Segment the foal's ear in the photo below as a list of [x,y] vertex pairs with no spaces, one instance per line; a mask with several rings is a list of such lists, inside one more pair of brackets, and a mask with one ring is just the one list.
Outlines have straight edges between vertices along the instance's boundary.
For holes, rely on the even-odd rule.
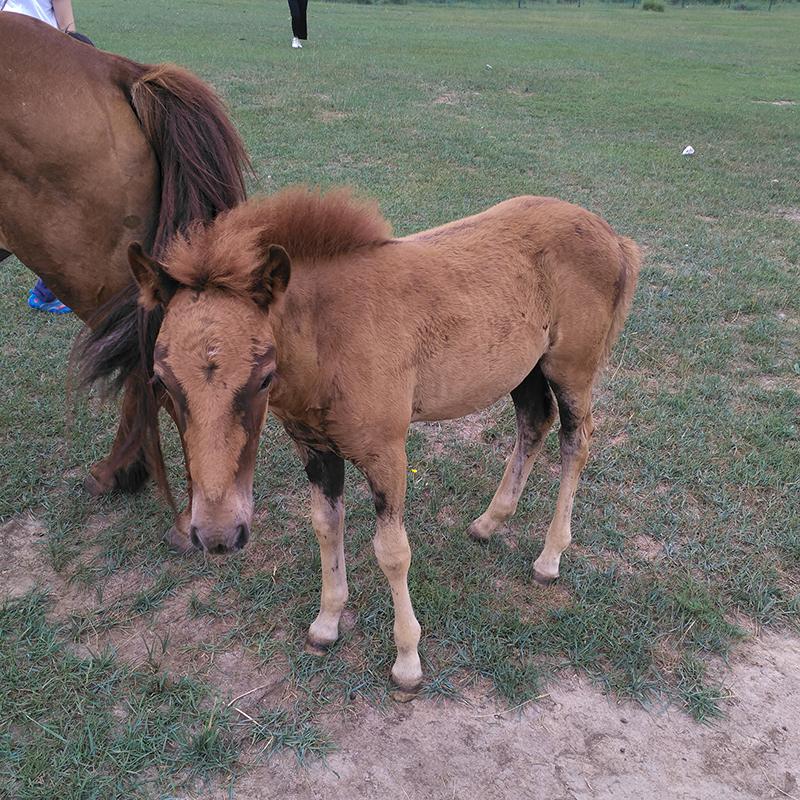
[[131,270],[140,288],[139,302],[146,310],[151,311],[159,305],[166,306],[180,284],[167,273],[159,262],[147,255],[139,243],[135,242],[129,245],[128,252],[128,259]]
[[251,288],[253,298],[259,306],[266,308],[277,300],[283,293],[288,285],[291,269],[290,259],[285,249],[278,245],[268,245],[264,264],[255,271]]

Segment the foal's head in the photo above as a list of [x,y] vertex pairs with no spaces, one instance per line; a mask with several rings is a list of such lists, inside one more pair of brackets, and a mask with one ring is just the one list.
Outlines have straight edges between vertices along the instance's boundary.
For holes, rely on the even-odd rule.
[[[270,389],[276,370],[276,352],[271,315],[281,302],[291,271],[287,253],[281,246],[260,244],[255,238],[230,248],[231,242],[215,242],[210,250],[197,246],[205,231],[197,230],[191,249],[186,241],[179,240],[168,254],[167,267],[148,257],[136,243],[129,250],[129,262],[140,287],[140,301],[145,307],[164,306],[166,311],[155,348],[154,379],[167,393],[181,437],[191,476],[191,539],[193,544],[215,554],[240,549],[248,542],[252,512],[253,473],[260,432],[267,411]],[[208,258],[208,266],[196,263],[198,258]],[[214,264],[225,263],[230,269],[214,268]],[[222,262],[217,259],[228,245]]]
[[165,307],[165,315],[155,348],[154,372],[170,399],[191,473],[192,502],[191,536],[194,544],[216,553],[241,548],[248,540],[252,509],[252,480],[259,435],[265,416],[279,348],[274,330],[290,275],[289,250],[298,265],[306,266],[388,241],[392,231],[373,202],[358,201],[346,188],[323,193],[302,187],[292,187],[270,197],[248,201],[218,217],[208,227],[196,226],[172,242],[163,265],[146,256],[139,245],[131,245],[129,260],[140,289],[140,303],[146,308]]

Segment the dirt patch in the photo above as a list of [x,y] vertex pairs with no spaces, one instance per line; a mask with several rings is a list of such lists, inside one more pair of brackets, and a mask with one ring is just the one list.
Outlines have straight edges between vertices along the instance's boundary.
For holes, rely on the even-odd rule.
[[800,208],[780,208],[775,211],[779,216],[789,221],[800,224]]
[[[18,597],[34,589],[49,591],[55,600],[49,616],[64,623],[73,612],[85,612],[128,595],[132,590],[132,582],[141,580],[139,574],[119,573],[107,579],[100,593],[97,588],[88,588],[78,580],[69,580],[66,575],[60,575],[53,569],[51,556],[47,551],[47,531],[44,523],[30,513],[9,520],[0,526],[0,601]],[[84,535],[90,539],[108,523],[109,515],[97,514],[87,520]]]
[[565,609],[572,605],[573,600],[569,591],[559,584],[555,584],[549,587],[544,591],[530,592],[529,584],[515,581],[516,582],[505,582],[503,586],[498,588],[503,600],[503,605],[507,607],[509,602],[505,597],[506,593],[510,594],[511,599],[518,611],[519,617],[523,622],[531,624],[542,624],[555,611]]
[[349,116],[345,112],[335,111],[323,111],[320,115],[321,120],[326,123],[341,120],[346,118]]
[[49,566],[50,560],[43,551],[46,532],[44,525],[31,514],[13,518],[0,526],[0,596],[18,597],[37,587],[46,588],[52,584],[55,574]]
[[792,390],[796,392],[800,391],[800,380],[795,376],[777,376],[759,375],[756,380],[759,386],[766,391]]
[[662,543],[655,539],[644,534],[638,534],[628,539],[628,545],[632,550],[636,556],[646,561],[653,561],[664,554],[664,548]]
[[460,514],[458,509],[451,505],[446,505],[441,507],[436,516],[436,519],[439,524],[446,528],[452,528],[461,524],[462,522]]
[[459,105],[470,100],[476,96],[476,93],[472,92],[444,92],[436,97],[433,101],[433,104],[438,105]]
[[439,104],[452,105],[458,103],[458,98],[456,94],[452,93],[445,93],[434,99],[433,104]]
[[[339,747],[328,759],[300,767],[288,752],[249,768],[230,791],[228,780],[175,796],[184,800],[283,798],[287,800],[364,800],[384,797],[435,800],[482,797],[491,800],[543,797],[571,800],[637,800],[644,796],[698,800],[725,798],[770,800],[799,796],[800,727],[800,637],[770,633],[739,648],[729,668],[715,662],[713,672],[730,690],[725,719],[712,725],[697,724],[677,707],[645,709],[636,704],[616,702],[579,676],[563,678],[536,702],[509,711],[492,699],[486,686],[471,690],[465,703],[419,698],[408,705],[389,703],[377,708],[360,703],[321,716],[316,722]],[[286,686],[284,665],[272,663],[268,671],[233,638],[225,618],[195,620],[188,605],[192,593],[203,595],[211,586],[203,579],[176,592],[155,614],[104,633],[77,648],[98,649],[110,643],[126,662],[182,674],[199,674],[217,686],[225,702],[232,702],[243,717],[283,703]],[[38,584],[67,594],[71,590],[50,568],[43,548],[44,526],[32,516],[21,516],[0,527],[0,593],[18,595]],[[557,586],[540,596],[541,602],[521,607],[522,615],[535,619],[570,602],[569,593]],[[656,541],[640,534],[628,542],[644,559],[657,558],[661,549]],[[83,606],[93,606],[93,593],[83,591]],[[78,605],[78,593],[68,602]]]
[[729,327],[735,330],[743,330],[756,322],[760,318],[754,314],[740,313],[738,311],[730,317],[721,321],[721,324],[726,327]]
[[698,724],[676,708],[646,710],[635,704],[614,702],[577,676],[551,689],[545,699],[505,713],[487,698],[472,698],[470,705],[418,699],[410,704],[360,710],[356,716],[331,720],[340,749],[326,760],[298,768],[292,756],[282,755],[251,771],[230,788],[206,787],[182,798],[251,800],[278,797],[288,800],[370,800],[387,797],[412,800],[551,798],[562,800],[638,800],[646,796],[691,800],[748,799],[768,800],[797,795],[800,757],[800,638],[770,634],[742,648],[725,680],[735,696],[727,705],[728,718],[712,725]]
[[431,452],[438,455],[446,451],[452,443],[460,443],[491,445],[494,450],[500,449],[507,455],[511,452],[514,442],[514,433],[495,437],[493,433],[497,428],[498,422],[508,400],[502,399],[488,408],[459,419],[436,422],[423,422],[415,423],[413,428],[425,437]]

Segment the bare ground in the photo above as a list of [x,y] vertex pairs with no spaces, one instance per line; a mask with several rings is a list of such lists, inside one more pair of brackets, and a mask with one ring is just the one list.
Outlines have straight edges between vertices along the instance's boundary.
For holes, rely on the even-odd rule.
[[551,800],[642,799],[706,800],[800,798],[800,638],[766,633],[741,648],[725,678],[732,691],[725,720],[708,726],[695,722],[677,707],[647,710],[633,703],[617,703],[577,676],[563,680],[536,704],[505,712],[489,699],[473,699],[470,705],[417,699],[411,704],[362,709],[353,717],[328,722],[340,749],[323,762],[298,767],[292,756],[280,756],[254,769],[232,787],[207,788],[187,798],[285,798],[289,800],[358,800],[392,798],[422,800],[547,798]]
[[[222,783],[200,788],[178,800],[247,800],[279,798],[287,800],[358,800],[392,798],[422,800],[547,798],[551,800],[639,800],[651,797],[655,800],[800,799],[800,638],[790,633],[762,633],[738,648],[729,668],[716,665],[730,691],[723,720],[710,725],[698,724],[676,707],[650,709],[609,698],[579,676],[565,676],[536,702],[510,711],[476,692],[464,703],[418,699],[409,704],[363,705],[327,716],[318,721],[339,747],[326,761],[299,766],[291,754],[282,754],[253,767],[232,786]],[[262,689],[237,704],[252,713],[281,685],[281,676],[262,673],[253,659],[235,646],[225,647],[224,625],[209,625],[203,632],[183,623],[186,598],[176,597],[151,619],[118,629],[107,636],[121,657],[136,663],[145,656],[147,640],[171,630],[173,643],[162,667],[201,673],[231,699],[255,687]],[[43,528],[35,518],[26,515],[0,525],[0,597],[15,596],[38,585],[56,589],[69,606],[91,606],[94,599],[69,586],[47,566]],[[213,656],[196,645],[216,643]]]

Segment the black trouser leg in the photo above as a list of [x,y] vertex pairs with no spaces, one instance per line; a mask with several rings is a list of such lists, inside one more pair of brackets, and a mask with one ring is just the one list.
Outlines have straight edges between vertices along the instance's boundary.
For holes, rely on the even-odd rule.
[[292,19],[292,25],[293,35],[299,39],[307,40],[307,10],[308,0],[288,0],[290,10]]

